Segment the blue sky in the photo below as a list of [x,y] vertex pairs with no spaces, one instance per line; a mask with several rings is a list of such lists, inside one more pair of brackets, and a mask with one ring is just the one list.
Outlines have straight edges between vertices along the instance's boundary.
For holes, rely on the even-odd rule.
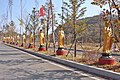
[[[23,17],[24,15],[24,14],[29,13],[31,13],[33,7],[36,7],[38,10],[42,4],[43,6],[47,0],[36,0],[38,3],[38,5],[35,4],[35,0],[23,0]],[[88,17],[96,15],[100,13],[100,8],[96,6],[92,5],[91,6],[91,1],[93,0],[86,0],[85,4],[83,6],[87,7],[87,10],[84,17]],[[20,16],[20,0],[13,0],[13,9],[12,13],[13,17],[12,18],[18,28],[19,25],[19,23],[18,19]],[[1,5],[0,6],[0,22],[1,20],[1,16],[7,13],[8,5],[8,0],[0,0]],[[52,0],[55,7],[55,9],[56,13],[61,13],[61,8],[62,0]],[[8,14],[8,19],[9,17],[8,21],[10,21],[10,14]],[[67,1],[69,0],[64,0]]]

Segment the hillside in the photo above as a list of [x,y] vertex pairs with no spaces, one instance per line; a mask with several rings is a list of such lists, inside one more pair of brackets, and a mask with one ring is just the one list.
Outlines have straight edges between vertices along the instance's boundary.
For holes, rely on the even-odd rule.
[[[76,22],[77,25],[79,25],[77,28],[78,33],[77,35],[77,39],[80,43],[81,41],[84,42],[98,42],[96,43],[100,42],[100,23],[99,25],[100,21],[100,16],[96,15],[98,16],[89,17],[81,19]],[[73,40],[73,35],[74,31],[72,26],[70,24],[66,23],[65,25],[64,23],[64,28],[66,40],[65,42],[67,43],[71,43]],[[102,30],[103,32],[104,23],[105,22],[101,21],[101,33],[103,33]],[[58,29],[56,29],[55,33],[59,32],[58,31]],[[81,31],[83,28],[84,30],[81,32]],[[87,26],[84,26],[85,25]],[[57,40],[57,37],[56,38]]]

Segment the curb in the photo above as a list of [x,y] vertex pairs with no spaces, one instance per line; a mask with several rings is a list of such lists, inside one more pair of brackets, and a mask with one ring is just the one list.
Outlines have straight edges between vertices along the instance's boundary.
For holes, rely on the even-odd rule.
[[115,56],[120,56],[120,54],[111,53],[113,54],[110,55]]
[[42,54],[28,50],[27,50],[10,45],[6,44],[5,45],[18,49],[31,54],[36,56],[41,57],[45,59],[59,63],[67,66],[79,69],[87,72],[102,76],[108,77],[116,80],[120,80],[120,73],[115,72],[108,70],[104,70],[106,69],[99,68],[92,66],[90,66],[83,64],[72,61],[67,60],[58,58],[56,57],[51,56],[43,54]]

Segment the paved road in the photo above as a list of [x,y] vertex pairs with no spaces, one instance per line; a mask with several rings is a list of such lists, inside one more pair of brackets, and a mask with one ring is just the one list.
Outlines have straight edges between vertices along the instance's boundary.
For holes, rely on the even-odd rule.
[[106,79],[102,79],[104,78],[97,77],[94,75],[88,74],[81,71],[66,67],[62,65],[58,64],[56,64],[52,62],[36,57],[29,54],[13,48],[7,46],[3,44],[0,44],[0,80],[108,80]]

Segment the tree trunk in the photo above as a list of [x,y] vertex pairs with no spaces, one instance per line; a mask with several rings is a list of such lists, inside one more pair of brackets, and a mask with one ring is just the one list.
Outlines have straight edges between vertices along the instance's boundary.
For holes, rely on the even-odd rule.
[[52,18],[52,37],[53,41],[54,53],[55,51],[55,41],[54,28],[54,24],[53,19],[54,21],[53,13],[52,4],[52,0],[50,0],[50,5],[52,6],[50,6]]

